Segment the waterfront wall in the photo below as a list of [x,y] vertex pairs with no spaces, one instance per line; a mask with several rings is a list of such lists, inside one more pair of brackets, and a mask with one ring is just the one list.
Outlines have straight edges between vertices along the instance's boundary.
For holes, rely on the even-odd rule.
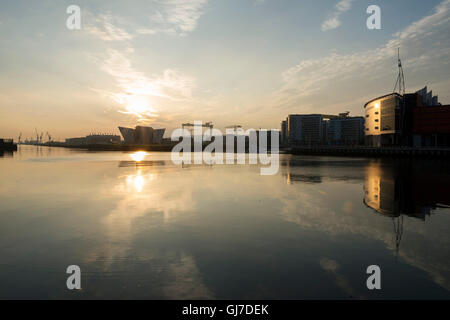
[[325,146],[307,147],[297,146],[290,149],[289,153],[296,155],[314,155],[337,156],[347,156],[370,157],[423,157],[428,158],[433,157],[450,157],[450,148],[422,148],[400,147],[387,147],[383,148],[358,146],[352,147],[335,147]]

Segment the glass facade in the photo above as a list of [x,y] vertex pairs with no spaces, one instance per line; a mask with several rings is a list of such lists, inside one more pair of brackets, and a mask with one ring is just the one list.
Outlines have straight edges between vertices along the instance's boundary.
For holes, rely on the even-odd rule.
[[401,107],[402,97],[394,92],[393,94],[387,95],[371,101],[365,105],[365,111],[366,115],[365,122],[365,136],[366,144],[370,146],[397,145],[401,131]]

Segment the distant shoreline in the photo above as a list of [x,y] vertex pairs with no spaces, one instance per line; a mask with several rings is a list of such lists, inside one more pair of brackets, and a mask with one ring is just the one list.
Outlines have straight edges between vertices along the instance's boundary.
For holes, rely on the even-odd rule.
[[[281,154],[304,155],[331,156],[354,157],[367,157],[376,158],[380,157],[395,158],[401,157],[418,158],[450,158],[450,148],[422,148],[400,147],[386,147],[382,148],[359,146],[318,146],[314,147],[304,146],[294,146],[292,147],[281,147],[279,153]],[[173,148],[177,143],[170,144],[150,145],[128,145],[124,144],[98,145],[67,145],[63,143],[54,143],[52,144],[35,145],[35,146],[58,147],[73,149],[80,149],[90,151],[103,151],[132,152],[138,151],[161,152],[171,152]],[[208,145],[203,144],[203,149]]]

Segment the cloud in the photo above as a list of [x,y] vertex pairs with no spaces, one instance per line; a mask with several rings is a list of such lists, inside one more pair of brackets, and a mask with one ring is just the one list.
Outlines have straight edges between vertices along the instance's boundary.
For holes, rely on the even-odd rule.
[[342,0],[337,3],[335,7],[335,11],[329,15],[327,19],[323,22],[321,27],[322,31],[326,31],[338,28],[342,23],[341,24],[340,16],[344,13],[350,10],[351,8],[352,2],[355,0]]
[[[208,0],[154,0],[148,2],[148,7],[135,12],[131,15],[127,16],[120,13],[115,13],[101,14],[97,16],[87,11],[85,12],[84,16],[88,23],[84,29],[87,33],[105,41],[123,41],[130,40],[139,35],[152,35],[160,33],[171,35],[185,36],[196,29],[199,20],[203,13]],[[141,23],[143,18],[146,23]]]
[[107,41],[121,41],[130,40],[134,37],[124,29],[121,28],[114,24],[115,20],[116,21],[120,19],[109,14],[102,14],[95,18],[95,23],[88,24],[84,29],[87,33],[92,35],[102,40]]
[[204,12],[204,8],[208,0],[171,0],[167,1],[157,1],[157,8],[153,14],[149,17],[150,23],[150,27],[142,28],[137,28],[137,33],[144,35],[162,33],[173,35],[185,36],[186,34],[195,30],[199,19]]
[[[393,35],[391,39],[383,46],[373,49],[351,54],[340,54],[335,52],[322,58],[304,60],[283,72],[282,77],[283,84],[276,94],[276,103],[287,108],[300,105],[310,105],[314,108],[314,101],[322,103],[330,97],[329,101],[336,104],[346,91],[345,102],[354,103],[357,97],[351,97],[351,92],[360,92],[361,99],[366,95],[373,96],[374,92],[379,91],[388,92],[393,89],[396,73],[396,64],[397,48],[401,48],[406,76],[407,87],[422,85],[427,83],[408,83],[408,75],[415,80],[441,82],[447,79],[449,64],[445,62],[450,60],[450,40],[447,35],[450,28],[450,0],[445,0],[435,8],[434,12]],[[390,83],[385,83],[392,79],[392,89]]]
[[165,69],[161,75],[146,76],[143,72],[138,71],[133,68],[130,59],[126,56],[134,51],[130,48],[124,52],[114,49],[107,50],[107,57],[101,65],[101,69],[113,78],[119,90],[118,92],[112,92],[94,89],[96,91],[110,98],[123,107],[119,112],[136,116],[139,121],[148,121],[158,116],[158,107],[154,105],[159,99],[167,99],[173,101],[184,101],[192,99],[192,91],[195,86],[195,79],[182,74],[178,70],[172,69]]

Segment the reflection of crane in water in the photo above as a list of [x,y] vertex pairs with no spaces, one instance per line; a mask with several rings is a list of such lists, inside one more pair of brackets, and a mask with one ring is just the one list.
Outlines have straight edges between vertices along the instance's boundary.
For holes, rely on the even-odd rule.
[[403,220],[403,215],[398,216],[400,217],[392,218],[395,240],[395,247],[396,257],[398,257],[399,251],[399,249],[403,233],[403,224],[404,218]]

